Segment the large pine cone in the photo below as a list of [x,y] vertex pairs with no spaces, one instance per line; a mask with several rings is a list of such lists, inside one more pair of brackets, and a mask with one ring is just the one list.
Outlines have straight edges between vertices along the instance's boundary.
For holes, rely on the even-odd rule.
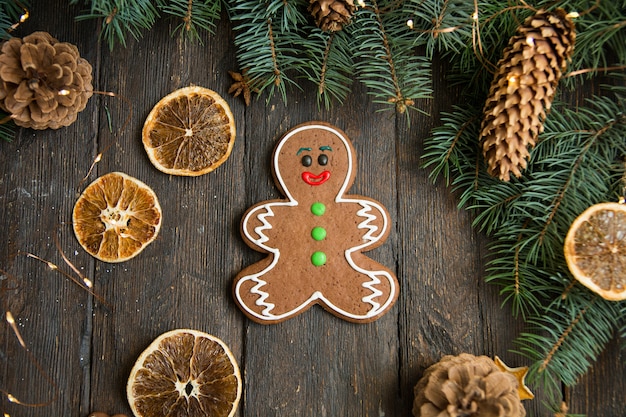
[[572,55],[576,36],[574,23],[564,10],[558,9],[553,12],[542,10],[531,16],[519,27],[516,34],[510,39],[493,80],[485,106],[480,135],[482,143],[483,154],[488,164],[489,174],[509,182],[511,173],[517,177],[521,177],[521,170],[526,168],[530,148],[535,146],[538,136],[543,130],[543,123],[550,109],[558,83]]
[[413,407],[413,416],[418,417],[524,417],[526,412],[520,400],[518,390],[518,381],[512,374],[501,371],[488,356],[476,356],[464,353],[457,356],[446,355],[437,363],[426,369],[423,376],[414,388],[415,397]]
[[93,92],[92,81],[92,68],[88,61],[80,57],[78,49],[72,44],[58,41],[46,32],[36,32],[23,38],[12,38],[3,44],[0,53],[0,107],[11,114],[12,118],[17,125],[35,129],[58,128],[69,125],[75,121],[78,113],[84,109]]
[[309,11],[313,16],[318,27],[324,31],[328,31],[333,32],[342,30],[350,21],[355,10],[354,0],[310,0]]

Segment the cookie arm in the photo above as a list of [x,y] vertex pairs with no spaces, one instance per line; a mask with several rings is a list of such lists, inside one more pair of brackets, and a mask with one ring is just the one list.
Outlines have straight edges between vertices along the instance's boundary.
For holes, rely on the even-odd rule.
[[250,208],[245,214],[241,223],[241,233],[244,239],[249,246],[255,249],[260,248],[268,252],[270,248],[266,243],[269,239],[267,234],[272,228],[271,220],[274,216],[274,213],[270,204],[262,204]]
[[363,232],[362,236],[364,243],[361,247],[370,246],[377,246],[383,242],[389,233],[390,227],[390,218],[385,208],[377,201],[365,198],[352,200],[360,206],[357,212],[360,221],[357,227]]

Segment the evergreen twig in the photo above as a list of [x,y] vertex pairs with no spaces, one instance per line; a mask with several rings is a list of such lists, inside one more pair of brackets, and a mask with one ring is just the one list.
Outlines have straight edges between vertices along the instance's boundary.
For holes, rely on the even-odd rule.
[[[138,40],[142,35],[143,31],[151,28],[156,20],[159,16],[157,6],[163,4],[164,0],[159,0],[155,3],[150,0],[92,0],[87,2],[91,8],[75,17],[77,21],[96,19],[102,19],[102,27],[100,35],[106,42],[112,51],[117,41],[123,45],[121,46],[126,46],[126,41],[128,34]],[[69,4],[76,4],[80,0],[71,0]]]
[[[302,39],[304,51],[306,57],[301,68],[305,78],[317,85],[318,104],[323,101],[325,108],[330,108],[333,102],[342,103],[348,94],[353,81],[351,77],[355,67],[351,51],[351,40],[346,31],[331,33],[326,33],[317,28],[310,27],[309,37]],[[318,51],[324,51],[321,55]]]
[[167,3],[160,6],[159,10],[165,15],[170,16],[176,19],[180,22],[174,31],[179,33],[182,36],[194,40],[201,41],[200,29],[213,34],[216,26],[216,21],[219,20],[221,11],[221,0],[169,0]]
[[[429,98],[431,94],[430,81],[430,62],[423,56],[413,53],[417,44],[415,37],[406,23],[406,13],[402,8],[372,0],[371,5],[358,11],[355,17],[355,21],[348,29],[354,38],[356,52],[357,68],[359,80],[368,87],[368,93],[374,96],[374,101],[392,107],[399,113],[409,115],[406,108],[414,108],[416,100]],[[383,11],[384,5],[389,6]]]
[[277,90],[286,101],[287,85],[298,86],[292,77],[292,73],[297,71],[300,65],[299,52],[297,40],[302,37],[298,32],[302,22],[306,20],[300,11],[304,3],[300,0],[273,0],[267,1],[243,0],[229,3],[229,14],[236,33],[235,44],[238,49],[238,62],[240,68],[248,68],[248,75],[251,84],[258,93],[268,90],[270,98]]
[[529,383],[540,383],[550,398],[560,398],[560,381],[568,387],[576,384],[580,376],[586,372],[611,339],[619,318],[619,304],[591,296],[587,290],[578,286],[570,291],[567,297],[552,304],[541,314],[530,317],[527,321],[532,332],[522,333],[516,341],[520,353],[532,360],[529,375]]

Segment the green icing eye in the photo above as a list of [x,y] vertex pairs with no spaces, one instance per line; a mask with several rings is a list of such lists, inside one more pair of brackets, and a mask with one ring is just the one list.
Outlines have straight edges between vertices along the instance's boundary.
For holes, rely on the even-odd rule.
[[318,202],[311,204],[311,212],[316,216],[322,216],[325,212],[326,207],[325,206],[323,203]]

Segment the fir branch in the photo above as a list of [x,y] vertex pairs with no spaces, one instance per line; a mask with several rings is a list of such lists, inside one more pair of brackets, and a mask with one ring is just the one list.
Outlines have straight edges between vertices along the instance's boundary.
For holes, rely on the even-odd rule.
[[317,85],[317,95],[318,103],[324,102],[325,108],[329,109],[334,101],[342,103],[348,94],[353,81],[351,77],[355,67],[350,50],[350,39],[345,31],[328,33],[312,27],[305,31],[310,33],[308,37],[302,40],[305,58],[300,69],[303,73],[305,78]]
[[503,297],[502,305],[510,303],[514,317],[520,315],[525,319],[531,316],[540,314],[543,310],[547,300],[554,296],[553,286],[548,284],[550,275],[548,271],[531,263],[525,258],[525,254],[520,247],[520,242],[524,236],[520,234],[516,237],[498,235],[494,242],[488,247],[492,257],[487,264],[485,281],[501,286],[500,293]]
[[590,295],[589,291],[579,285],[570,292],[567,298],[555,301],[541,314],[527,319],[531,332],[522,333],[515,341],[519,352],[533,361],[528,376],[529,383],[538,382],[545,388],[548,395],[553,398],[560,397],[560,382],[572,387],[589,368],[611,339],[620,319],[618,303],[605,300]]
[[174,32],[179,32],[180,35],[190,39],[201,40],[198,28],[213,34],[216,27],[216,21],[219,20],[221,11],[221,0],[171,0],[166,4],[161,5],[159,9],[164,15],[168,15],[180,20],[180,24],[174,29]]
[[472,17],[475,11],[473,1],[460,0],[426,1],[422,0],[407,0],[404,5],[405,12],[412,21],[412,29],[420,42],[425,44],[427,56],[432,57],[438,52],[450,52],[458,55],[467,47],[467,41],[472,37]]
[[[156,20],[159,16],[157,7],[163,4],[164,0],[157,0],[155,5],[151,0],[90,0],[90,11],[79,14],[76,18],[77,21],[96,19],[103,19],[100,35],[107,43],[111,51],[117,42],[121,43],[125,48],[126,44],[127,35],[131,35],[133,38],[138,39],[142,36],[143,31],[151,28]],[[80,0],[71,0],[70,4],[76,4]]]
[[358,62],[357,67],[359,80],[369,88],[368,93],[375,97],[374,101],[380,103],[393,106],[398,113],[407,115],[406,108],[413,108],[416,100],[429,98],[431,94],[430,79],[430,63],[426,58],[413,53],[416,43],[415,38],[406,24],[406,16],[401,8],[390,8],[383,13],[377,1],[373,0],[370,7],[361,8],[355,15],[355,22],[347,28],[354,37],[355,53],[355,58]]
[[448,186],[453,177],[457,178],[463,168],[476,159],[478,150],[477,141],[471,140],[478,137],[478,114],[476,106],[459,106],[455,105],[452,112],[443,112],[438,126],[433,129],[431,138],[427,140],[422,158],[424,162],[423,167],[432,169],[429,176],[434,181],[438,176],[443,176]]
[[301,64],[299,55],[298,40],[303,36],[297,33],[298,24],[306,19],[298,12],[304,3],[300,0],[274,0],[263,2],[255,0],[244,0],[235,2],[229,2],[229,15],[236,31],[235,44],[238,48],[237,53],[239,68],[248,68],[248,74],[252,87],[260,93],[265,90],[269,90],[269,97],[273,96],[276,89],[286,102],[287,85],[297,86],[296,82],[291,78],[290,72],[296,72]]
[[[572,72],[584,70],[591,70],[586,73],[588,78],[595,76],[604,68],[613,66],[617,63],[626,64],[626,17],[624,12],[626,5],[623,1],[613,1],[609,2],[601,1],[596,7],[575,20],[577,31],[576,45],[570,68]],[[589,5],[580,8],[583,4],[574,4],[571,6],[579,6],[578,11],[584,11]],[[573,87],[576,83],[566,79],[567,86]]]
[[560,395],[560,380],[571,386],[591,365],[616,330],[626,334],[626,326],[618,309],[619,303],[605,301],[577,283],[570,275],[562,253],[563,240],[573,220],[590,205],[605,201],[615,201],[622,192],[624,171],[623,159],[626,154],[626,86],[621,78],[619,86],[605,87],[604,96],[594,96],[578,108],[569,109],[564,103],[555,102],[537,146],[532,151],[528,167],[521,179],[503,183],[476,170],[482,165],[482,156],[478,146],[476,116],[478,112],[469,98],[467,106],[444,115],[443,122],[426,141],[425,164],[433,169],[432,178],[442,175],[461,193],[461,205],[476,213],[474,226],[492,236],[494,241],[490,246],[486,280],[500,286],[504,301],[512,306],[513,314],[522,314],[530,328],[518,338],[522,353],[535,361],[532,370],[535,379],[556,396]]

